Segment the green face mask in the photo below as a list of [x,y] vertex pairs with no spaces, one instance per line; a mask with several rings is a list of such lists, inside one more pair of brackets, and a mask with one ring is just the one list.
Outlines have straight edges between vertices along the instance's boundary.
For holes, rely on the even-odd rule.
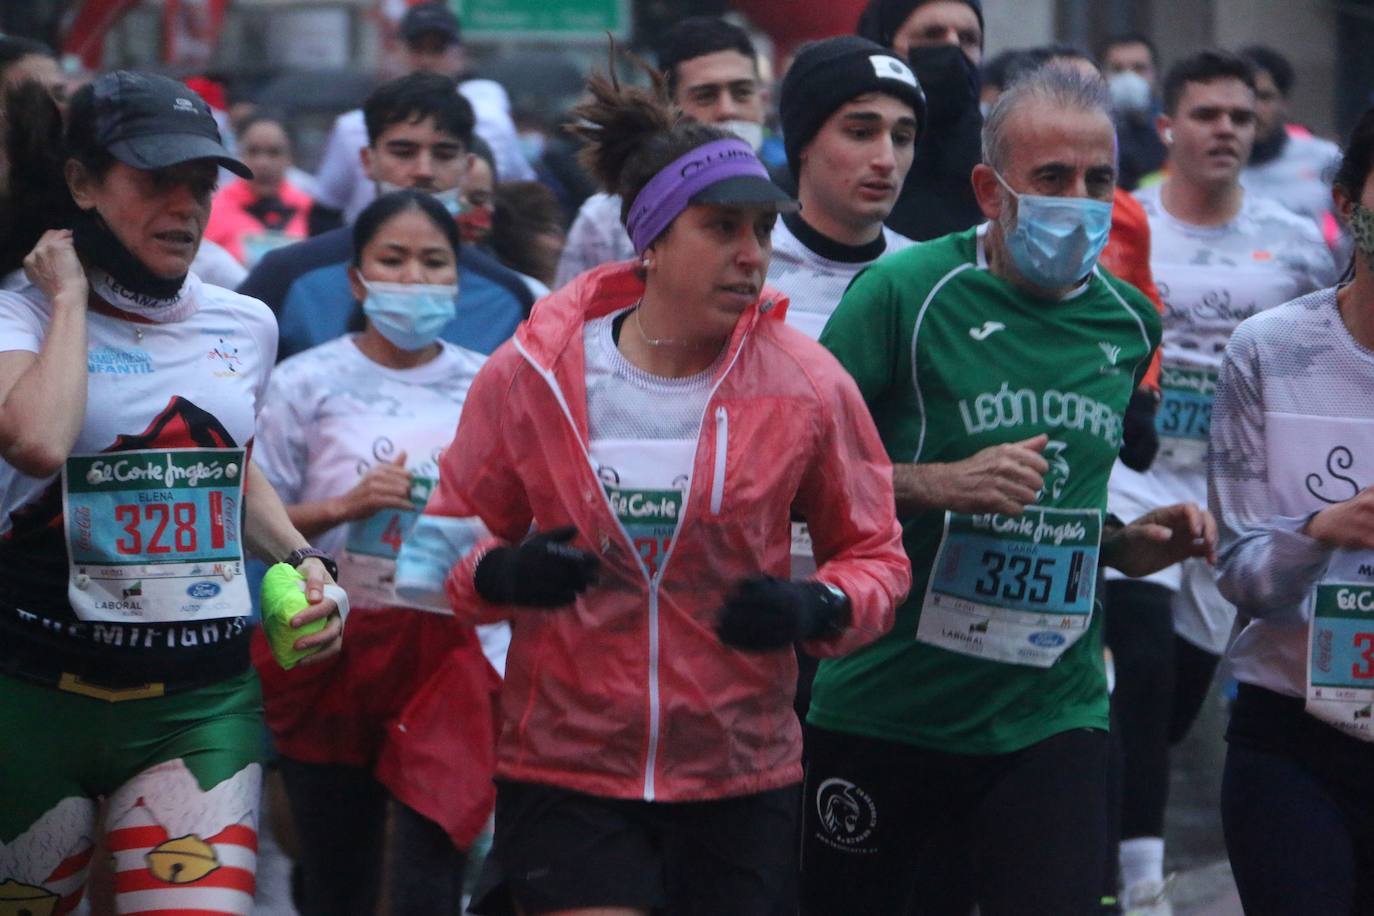
[[1356,248],[1369,266],[1374,269],[1374,210],[1369,209],[1358,203],[1353,206],[1350,218],[1349,227]]

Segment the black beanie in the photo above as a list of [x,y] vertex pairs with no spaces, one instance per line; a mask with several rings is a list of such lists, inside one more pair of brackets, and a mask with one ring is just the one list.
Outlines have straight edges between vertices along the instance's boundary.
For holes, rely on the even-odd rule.
[[[890,47],[894,36],[914,10],[930,0],[870,0],[859,21],[858,34],[877,41],[886,47]],[[981,0],[959,0],[971,7],[978,19],[980,31],[985,31],[984,19]]]
[[815,42],[806,46],[797,54],[782,83],[779,105],[779,112],[787,161],[794,177],[799,177],[800,153],[834,111],[855,97],[872,92],[880,92],[891,95],[912,106],[918,125],[918,136],[926,127],[926,100],[918,81],[908,65],[882,46],[858,36],[839,36]]

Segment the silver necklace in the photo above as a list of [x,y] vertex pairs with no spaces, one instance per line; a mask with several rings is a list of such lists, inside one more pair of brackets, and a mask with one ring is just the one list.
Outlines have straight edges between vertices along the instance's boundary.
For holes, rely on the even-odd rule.
[[641,338],[646,345],[656,348],[663,346],[693,346],[692,342],[679,339],[667,338],[652,338],[648,336],[642,325],[642,301],[634,310],[635,325]]

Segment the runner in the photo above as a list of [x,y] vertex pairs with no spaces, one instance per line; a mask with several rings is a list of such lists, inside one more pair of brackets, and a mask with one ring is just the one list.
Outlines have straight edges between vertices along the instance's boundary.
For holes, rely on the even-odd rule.
[[[431,73],[416,73],[380,85],[364,103],[370,143],[363,153],[370,179],[382,190],[412,188],[430,192],[456,214],[464,207],[460,188],[469,168],[473,123],[472,110],[447,78]],[[263,301],[277,313],[281,327],[281,358],[341,336],[357,306],[347,277],[353,249],[350,228],[343,227],[264,255],[239,290]],[[486,354],[507,339],[526,314],[534,299],[521,279],[474,246],[464,247],[459,262],[460,297],[454,320],[441,333],[441,339]]]
[[207,239],[221,245],[250,270],[267,252],[307,237],[310,214],[314,203],[309,195],[285,179],[291,163],[291,145],[284,124],[276,118],[266,115],[252,115],[239,125],[238,148],[244,161],[254,173],[253,180],[236,179],[216,193],[206,234]]
[[[803,913],[893,915],[918,904],[922,912],[1004,914],[1094,912],[1104,866],[1108,705],[1094,583],[1099,565],[1141,574],[1210,549],[1215,537],[1205,513],[1194,505],[1168,506],[1124,527],[1105,517],[1106,477],[1121,444],[1123,412],[1159,338],[1158,312],[1138,291],[1094,267],[1108,233],[1114,184],[1114,134],[1103,81],[1054,65],[1025,76],[997,100],[984,126],[985,161],[972,176],[988,224],[886,257],[857,278],[820,338],[858,382],[892,457],[898,509],[914,574],[913,590],[890,634],[848,658],[823,660],[813,689],[803,810]],[[813,538],[825,529],[812,517]]]
[[841,36],[809,44],[797,54],[782,85],[779,107],[789,168],[797,179],[801,212],[783,214],[774,229],[768,281],[789,295],[788,323],[816,339],[853,276],[881,256],[914,243],[883,225],[901,190],[925,117],[925,96],[908,66],[881,46],[859,37]]
[[1291,211],[1311,218],[1321,231],[1328,244],[1337,254],[1349,255],[1349,245],[1333,212],[1331,180],[1341,160],[1341,149],[1333,142],[1313,135],[1306,127],[1289,121],[1289,104],[1297,80],[1293,65],[1279,52],[1264,46],[1250,46],[1238,52],[1255,70],[1257,105],[1257,135],[1251,154],[1241,175],[1241,182],[1252,193],[1275,200]]
[[[1208,415],[1222,352],[1232,331],[1244,318],[1335,281],[1335,268],[1314,224],[1242,188],[1239,177],[1255,134],[1255,101],[1252,72],[1246,62],[1228,54],[1205,52],[1179,62],[1166,77],[1161,135],[1169,150],[1169,178],[1136,194],[1150,221],[1152,270],[1165,305],[1161,379],[1163,396],[1156,424],[1161,444],[1157,459],[1143,474],[1121,464],[1111,474],[1110,508],[1126,520],[1162,505],[1205,498]],[[1196,558],[1143,580],[1125,581],[1109,573],[1104,598],[1107,609],[1107,643],[1112,650],[1117,676],[1114,705],[1123,751],[1122,840],[1120,858],[1125,908],[1164,913],[1164,816],[1167,798],[1169,749],[1186,735],[1200,708],[1232,629],[1234,610],[1216,591],[1214,570]]]
[[[505,912],[511,897],[521,913],[768,913],[791,879],[802,735],[791,705],[796,675],[794,642],[824,655],[846,652],[882,634],[909,581],[892,507],[889,465],[852,382],[814,342],[765,314],[786,307],[763,289],[775,211],[796,205],[768,179],[749,144],[715,127],[678,118],[665,97],[592,78],[591,101],[578,108],[591,171],[626,201],[626,222],[640,260],[593,270],[548,299],[478,374],[433,495],[405,550],[429,558],[429,579],[414,574],[402,595],[423,595],[470,620],[510,616],[513,632],[502,698],[495,840],[478,912]],[[815,540],[820,569],[809,582],[788,581],[789,512],[794,504],[824,533]]]
[[[386,194],[364,209],[353,229],[356,250],[349,279],[367,317],[363,330],[296,355],[274,370],[263,407],[255,455],[298,528],[340,559],[340,577],[353,602],[349,644],[332,665],[284,671],[274,662],[264,638],[255,636],[254,657],[264,685],[267,712],[299,835],[306,914],[372,913],[381,891],[384,861],[389,872],[386,895],[391,914],[460,914],[464,853],[491,812],[491,701],[496,681],[472,629],[444,616],[407,609],[394,593],[395,556],[436,481],[439,453],[449,440],[482,356],[435,339],[453,313],[459,244],[457,227],[442,205],[420,191]],[[390,841],[386,843],[388,799],[394,799]]]
[[1229,726],[1221,806],[1227,846],[1244,910],[1255,914],[1350,914],[1374,912],[1374,787],[1368,778],[1373,762],[1374,641],[1367,619],[1374,602],[1374,490],[1374,408],[1369,397],[1374,374],[1374,111],[1365,111],[1353,131],[1335,180],[1337,206],[1356,244],[1353,278],[1343,286],[1321,290],[1249,319],[1234,332],[1222,362],[1211,428],[1209,487],[1221,532],[1219,586],[1246,623],[1228,652],[1239,687]]
[[337,654],[342,638],[334,600],[322,596],[331,562],[296,530],[248,452],[277,342],[271,315],[261,303],[203,283],[189,269],[205,225],[218,165],[250,177],[247,167],[225,153],[208,106],[185,86],[160,76],[115,70],[73,95],[65,138],[56,106],[44,95],[11,122],[11,153],[34,149],[39,157],[11,156],[18,182],[8,203],[3,231],[38,242],[23,263],[27,280],[0,294],[0,680],[0,780],[0,889],[47,912],[69,913],[80,901],[95,840],[102,832],[112,856],[117,910],[248,914],[252,908],[262,735],[261,694],[248,657],[249,593],[242,567],[247,554],[297,565],[307,576],[310,607],[296,622],[330,619],[322,632],[296,640],[296,649],[319,648],[308,664]]
[[[687,18],[674,26],[664,38],[658,64],[665,75],[673,101],[684,116],[725,129],[747,140],[756,151],[762,145],[765,98],[760,82],[757,53],[746,31],[717,17],[701,16]],[[613,193],[599,192],[585,200],[568,233],[554,288],[559,288],[584,271],[608,262],[630,260],[637,255],[622,222],[622,202]]]

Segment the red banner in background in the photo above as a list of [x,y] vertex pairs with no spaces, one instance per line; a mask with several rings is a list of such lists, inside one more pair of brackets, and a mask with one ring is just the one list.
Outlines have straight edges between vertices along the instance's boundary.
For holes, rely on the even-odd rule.
[[102,65],[104,39],[106,34],[120,18],[137,4],[139,0],[85,0],[75,14],[62,45],[63,54],[77,54],[86,70],[99,70]]
[[203,70],[210,64],[216,48],[229,0],[163,0],[162,28],[164,64],[180,69]]

